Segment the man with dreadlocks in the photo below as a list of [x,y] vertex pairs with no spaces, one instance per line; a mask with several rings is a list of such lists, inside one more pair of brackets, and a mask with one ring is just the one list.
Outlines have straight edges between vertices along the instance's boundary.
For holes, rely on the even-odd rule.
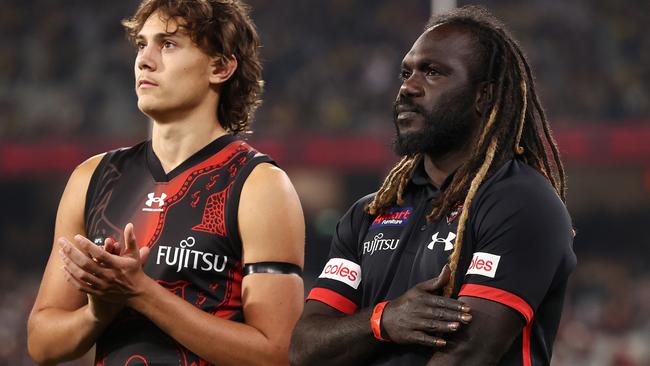
[[563,167],[535,88],[530,67],[521,49],[502,25],[481,7],[465,7],[432,19],[403,60],[401,74],[402,84],[393,110],[397,134],[395,150],[403,158],[388,175],[379,191],[358,201],[339,222],[330,253],[330,258],[310,295],[292,339],[290,357],[295,365],[342,364],[386,365],[549,365],[553,341],[558,327],[567,280],[577,261],[572,249],[572,226],[564,202],[565,188]]

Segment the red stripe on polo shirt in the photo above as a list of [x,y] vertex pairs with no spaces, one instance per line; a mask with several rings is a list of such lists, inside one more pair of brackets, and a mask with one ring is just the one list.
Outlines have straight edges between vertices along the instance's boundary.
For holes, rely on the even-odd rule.
[[354,313],[357,309],[357,305],[353,302],[347,298],[334,291],[328,289],[322,288],[313,288],[309,294],[306,300],[317,300],[322,302],[344,313],[349,315]]
[[530,343],[532,326],[532,322],[529,322],[524,329],[522,337],[522,348],[523,366],[532,366],[531,355]]
[[458,296],[469,296],[487,299],[506,305],[514,309],[523,315],[526,320],[527,325],[531,323],[534,313],[530,305],[524,300],[518,296],[506,291],[499,289],[483,285],[471,284],[464,284],[461,288]]

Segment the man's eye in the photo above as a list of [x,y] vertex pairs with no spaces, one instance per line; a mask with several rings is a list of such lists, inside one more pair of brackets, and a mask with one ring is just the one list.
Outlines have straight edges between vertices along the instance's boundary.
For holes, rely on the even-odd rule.
[[410,77],[411,73],[409,71],[403,70],[399,73],[399,79],[404,80],[408,79]]
[[170,49],[174,48],[176,46],[173,42],[169,41],[165,41],[163,44],[163,48]]
[[429,69],[426,74],[428,76],[436,76],[441,74],[436,70],[434,69]]
[[141,50],[145,48],[146,46],[147,45],[141,42],[137,42],[139,43],[136,43],[136,48],[139,50]]

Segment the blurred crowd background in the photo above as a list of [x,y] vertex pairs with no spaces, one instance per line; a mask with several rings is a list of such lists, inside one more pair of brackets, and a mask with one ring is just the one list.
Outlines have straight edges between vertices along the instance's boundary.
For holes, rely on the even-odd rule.
[[[555,345],[553,366],[650,366],[650,31],[650,2],[643,0],[525,0],[480,1],[509,25],[528,56],[569,173],[568,205],[576,228],[575,250],[580,261],[571,281],[561,327]],[[26,353],[26,323],[51,246],[56,206],[71,169],[90,155],[147,139],[149,121],[136,108],[132,67],[135,52],[125,39],[119,21],[136,10],[136,1],[32,0],[1,0],[0,5],[0,249],[0,365],[33,365]],[[251,140],[258,149],[271,154],[290,175],[299,192],[307,220],[305,284],[307,291],[322,268],[336,221],[357,198],[376,189],[395,159],[390,149],[392,134],[391,105],[399,86],[399,62],[420,33],[432,9],[429,0],[248,1],[262,38],[266,88],[263,107],[258,111]]]

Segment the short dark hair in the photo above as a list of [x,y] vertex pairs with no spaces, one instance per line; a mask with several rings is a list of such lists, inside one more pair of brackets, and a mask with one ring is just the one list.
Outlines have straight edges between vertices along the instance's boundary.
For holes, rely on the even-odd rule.
[[130,41],[135,43],[135,38],[148,18],[155,12],[159,12],[170,20],[178,18],[183,20],[182,26],[188,33],[193,42],[211,57],[218,57],[221,64],[226,64],[231,56],[235,56],[238,63],[236,71],[220,88],[220,101],[216,112],[221,125],[228,132],[236,134],[250,131],[250,126],[255,110],[261,103],[261,96],[263,88],[263,82],[261,74],[262,68],[259,54],[260,42],[255,26],[249,15],[249,7],[238,0],[144,0],[132,17],[122,21]]

